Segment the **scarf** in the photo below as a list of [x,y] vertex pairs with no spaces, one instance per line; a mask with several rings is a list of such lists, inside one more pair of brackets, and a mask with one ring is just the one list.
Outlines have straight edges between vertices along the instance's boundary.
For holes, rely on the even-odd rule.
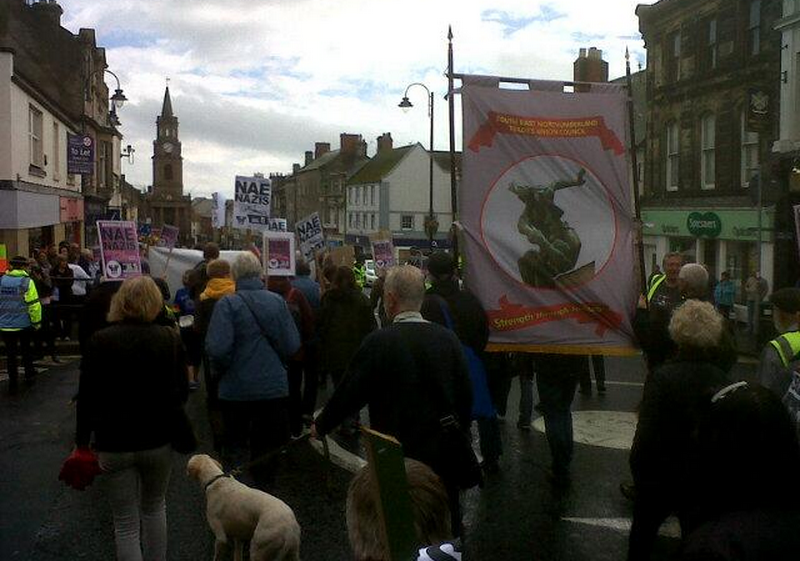
[[200,300],[211,299],[218,300],[224,296],[235,292],[235,282],[229,278],[210,278],[205,289],[200,296]]

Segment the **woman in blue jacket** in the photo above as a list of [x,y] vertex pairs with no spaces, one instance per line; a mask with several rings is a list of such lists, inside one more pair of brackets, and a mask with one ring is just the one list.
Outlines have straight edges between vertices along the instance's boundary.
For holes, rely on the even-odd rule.
[[[222,373],[219,379],[218,393],[224,425],[223,461],[230,467],[243,464],[281,446],[289,440],[287,372],[284,363],[300,349],[300,337],[292,317],[283,298],[264,289],[262,265],[253,253],[241,253],[232,264],[231,272],[236,285],[236,292],[222,298],[214,308],[205,342],[205,348],[217,371]],[[262,486],[270,483],[272,468],[268,466],[253,473],[257,485]]]

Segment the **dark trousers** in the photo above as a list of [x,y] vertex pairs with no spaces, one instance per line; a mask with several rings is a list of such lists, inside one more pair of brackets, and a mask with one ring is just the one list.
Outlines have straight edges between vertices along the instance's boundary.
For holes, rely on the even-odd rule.
[[21,354],[22,361],[25,372],[26,378],[31,379],[35,376],[36,372],[33,365],[33,358],[31,344],[34,333],[33,328],[28,328],[17,331],[1,331],[6,351],[7,367],[10,385],[16,385],[18,378],[18,367],[17,354]]
[[289,401],[288,405],[289,425],[290,431],[293,436],[299,436],[302,431],[302,399],[303,363],[299,361],[289,361],[287,371],[289,391]]
[[56,334],[55,330],[54,315],[52,304],[44,304],[42,307],[42,317],[40,329],[36,333],[34,341],[35,354],[38,358],[44,355],[43,348],[46,347],[47,354],[54,358],[56,357],[55,342],[55,338]]
[[[605,375],[604,356],[600,355],[591,355],[590,358],[592,363],[592,367],[594,371],[596,387],[600,391],[605,390]],[[582,371],[579,379],[580,387],[582,393],[591,393],[591,377],[588,367],[586,370]]]
[[687,509],[678,508],[676,503],[674,494],[664,494],[662,490],[648,491],[645,485],[637,484],[633,512],[633,517],[628,547],[628,561],[646,561],[651,557],[660,526],[672,514],[676,514],[679,520],[682,536],[688,536],[697,525],[697,515],[691,516]]
[[557,475],[564,475],[568,474],[574,448],[573,439],[573,429],[571,411],[571,404],[573,400],[577,384],[577,373],[569,374],[563,372],[552,372],[547,369],[540,369],[537,363],[537,385],[540,401],[538,407],[544,418],[546,436],[551,453],[553,472]]
[[479,438],[480,449],[484,462],[492,463],[497,462],[502,453],[502,445],[498,421],[495,415],[494,417],[478,418],[477,423]]
[[213,371],[214,367],[206,354],[203,352],[202,357],[203,380],[204,380],[206,395],[206,403],[212,439],[213,448],[219,454],[222,450],[222,445],[224,438],[224,426],[218,394],[218,378]]
[[302,414],[311,416],[315,412],[317,399],[319,382],[319,351],[317,343],[313,342],[308,342],[304,351],[303,370]]
[[[248,401],[233,401],[219,400],[224,423],[223,462],[226,469],[233,469],[261,457],[289,442],[288,406],[286,397],[279,399]],[[273,484],[276,465],[276,458],[255,466],[249,471],[255,485],[262,489]]]

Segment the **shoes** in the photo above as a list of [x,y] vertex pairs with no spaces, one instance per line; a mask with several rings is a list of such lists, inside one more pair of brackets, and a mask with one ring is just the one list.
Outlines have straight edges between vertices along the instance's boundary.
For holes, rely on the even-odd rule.
[[519,421],[516,425],[518,429],[527,432],[531,431],[531,426],[530,422],[526,423],[522,421]]

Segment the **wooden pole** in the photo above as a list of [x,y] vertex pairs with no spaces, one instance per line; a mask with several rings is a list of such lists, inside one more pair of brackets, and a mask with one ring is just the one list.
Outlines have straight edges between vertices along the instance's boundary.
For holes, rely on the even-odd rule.
[[629,51],[626,46],[625,58],[626,60],[626,78],[628,94],[627,106],[628,110],[630,138],[630,153],[633,170],[633,195],[636,227],[638,236],[637,245],[637,249],[639,265],[639,282],[643,293],[647,291],[647,287],[643,241],[643,230],[641,216],[639,191],[638,160],[636,147],[633,93]]
[[454,102],[453,46],[452,43],[453,35],[451,25],[448,29],[448,69],[447,73],[448,81],[448,92],[447,96],[448,100],[449,126],[450,162],[451,204],[451,213],[452,221],[451,225],[452,247],[454,261],[458,264],[459,260],[458,233],[455,224],[458,217],[457,204],[456,157],[455,143]]

